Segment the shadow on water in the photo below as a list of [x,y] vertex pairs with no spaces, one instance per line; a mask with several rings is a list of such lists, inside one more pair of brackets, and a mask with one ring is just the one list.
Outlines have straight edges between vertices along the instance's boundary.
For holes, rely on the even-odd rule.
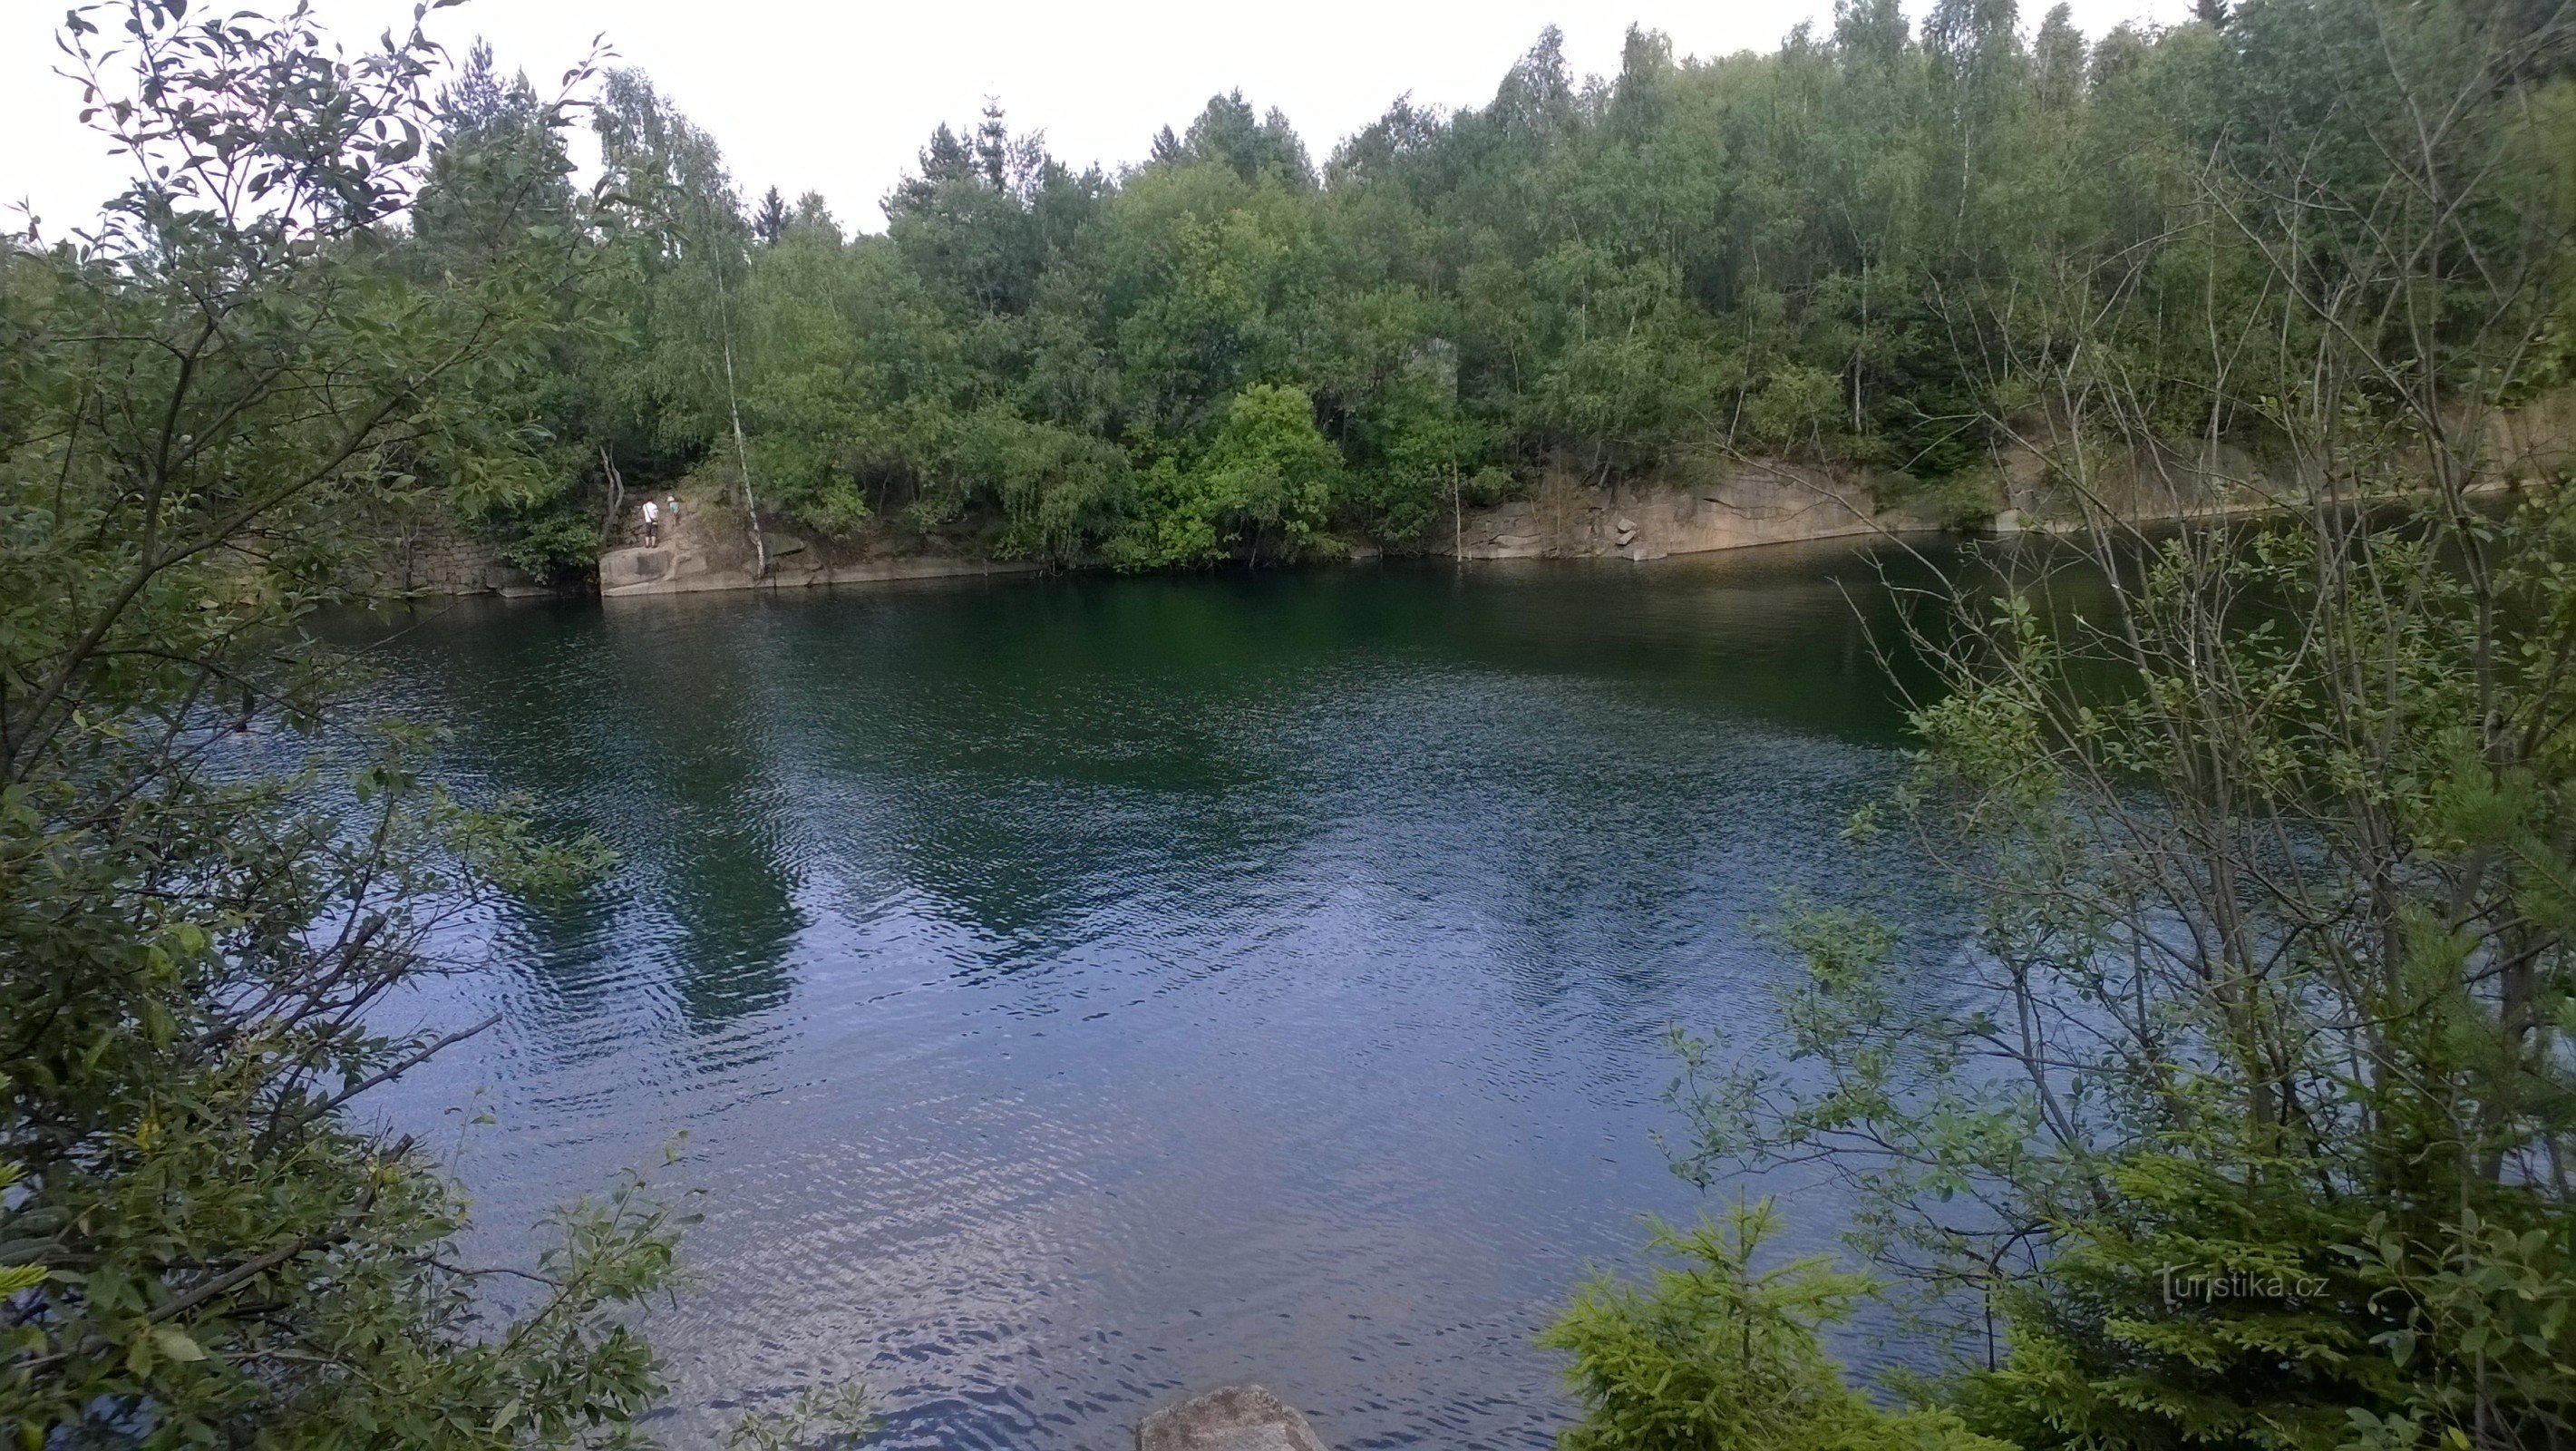
[[[1964,928],[1936,890],[1838,844],[1841,818],[1893,779],[1903,718],[1870,648],[1895,622],[1870,549],[1834,546],[1692,560],[968,582],[854,592],[451,608],[382,643],[386,707],[449,725],[452,770],[477,790],[524,792],[549,825],[598,832],[623,858],[616,878],[581,902],[491,923],[493,970],[450,981],[424,1014],[510,1010],[505,1028],[403,1085],[392,1111],[422,1119],[480,1088],[500,1118],[460,1163],[494,1236],[688,1132],[709,1215],[689,1246],[704,1288],[666,1319],[680,1387],[673,1434],[703,1440],[723,1407],[863,1374],[888,1406],[887,1446],[1111,1447],[1146,1403],[1177,1388],[1260,1377],[1311,1411],[1340,1446],[1546,1446],[1566,1407],[1532,1334],[1587,1263],[1628,1256],[1638,1214],[1697,1208],[1654,1149],[1672,1023],[1768,1041],[1767,987],[1791,966],[1748,925],[1789,889],[1894,902],[1926,954],[1953,951]],[[1814,1245],[1833,1221],[1820,1204],[1797,1217]]]

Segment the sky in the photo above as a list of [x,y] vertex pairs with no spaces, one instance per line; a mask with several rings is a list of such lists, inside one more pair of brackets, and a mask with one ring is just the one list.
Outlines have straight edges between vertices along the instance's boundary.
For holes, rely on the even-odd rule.
[[[428,32],[461,56],[477,34],[489,38],[504,69],[525,69],[543,93],[603,34],[621,64],[638,66],[722,147],[744,196],[820,190],[844,223],[871,230],[883,225],[877,203],[908,168],[935,124],[973,121],[988,96],[1001,101],[1015,129],[1042,128],[1054,153],[1075,166],[1138,161],[1158,126],[1185,127],[1211,94],[1239,87],[1257,109],[1284,109],[1320,164],[1336,140],[1370,123],[1399,95],[1446,108],[1484,104],[1509,64],[1552,22],[1565,31],[1567,56],[1577,73],[1616,73],[1624,29],[1632,22],[1670,35],[1677,54],[1707,56],[1771,48],[1801,19],[1830,27],[1830,0],[1301,0],[1273,7],[1212,0],[903,0],[472,0],[429,16]],[[61,0],[0,0],[0,229],[18,230],[29,204],[49,237],[89,221],[123,177],[101,141],[76,123],[79,89],[54,73]],[[409,20],[412,0],[313,0],[324,23],[353,42]],[[2071,0],[2078,25],[2092,37],[2125,20],[2172,24],[2188,12],[2188,0]]]

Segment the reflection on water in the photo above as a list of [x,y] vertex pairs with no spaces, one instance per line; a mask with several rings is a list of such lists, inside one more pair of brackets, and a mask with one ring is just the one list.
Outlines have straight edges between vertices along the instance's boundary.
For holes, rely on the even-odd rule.
[[1553,1360],[1527,1342],[1586,1263],[1624,1258],[1642,1211],[1693,1212],[1653,1144],[1673,1022],[1765,1034],[1764,986],[1788,965],[1748,927],[1782,889],[1874,894],[1927,917],[1929,895],[1834,841],[1839,819],[1891,777],[1899,720],[1868,647],[1887,605],[1864,553],[1832,547],[1659,564],[1352,570],[1188,578],[1015,581],[772,598],[730,596],[447,611],[383,645],[393,706],[454,728],[451,774],[478,788],[528,792],[548,823],[600,832],[623,856],[616,878],[579,903],[492,922],[492,970],[443,981],[406,1009],[436,1022],[505,1007],[507,1023],[400,1086],[388,1112],[421,1121],[482,1088],[500,1123],[471,1138],[462,1165],[487,1225],[516,1225],[688,1134],[683,1178],[710,1190],[689,1247],[699,1285],[661,1324],[682,1388],[665,1433],[701,1441],[724,1410],[853,1373],[880,1389],[892,1446],[1124,1447],[1140,1408],[1175,1391],[1258,1377],[1310,1411],[1337,1446],[1543,1446],[1566,1415]]

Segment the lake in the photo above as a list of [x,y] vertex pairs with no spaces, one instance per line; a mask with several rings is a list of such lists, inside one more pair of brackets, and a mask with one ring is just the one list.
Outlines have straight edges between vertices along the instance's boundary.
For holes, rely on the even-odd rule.
[[[709,1441],[728,1407],[773,1404],[815,1380],[864,1376],[897,1447],[1125,1448],[1142,1410],[1177,1393],[1257,1378],[1309,1412],[1336,1447],[1543,1447],[1570,1415],[1556,1358],[1529,1343],[1588,1264],[1632,1264],[1641,1215],[1714,1209],[1667,1168],[1669,1027],[1728,1030],[1743,1052],[1768,1051],[1771,985],[1796,965],[1754,927],[1784,891],[1875,898],[1911,921],[1908,951],[1953,951],[1964,928],[1896,856],[1860,860],[1835,832],[1900,770],[1901,718],[1870,645],[1893,620],[1872,547],[1826,544],[1673,560],[979,580],[769,597],[728,595],[426,609],[377,647],[389,707],[452,729],[447,775],[473,792],[519,791],[550,826],[596,831],[623,857],[614,878],[572,906],[497,915],[468,948],[481,966],[407,998],[393,1026],[507,1019],[377,1098],[391,1121],[457,1139],[486,1254],[525,1253],[520,1225],[686,1137],[662,1183],[706,1190],[686,1248],[695,1286],[655,1322],[680,1391],[659,1429],[682,1445]],[[1822,1247],[1837,1215],[1823,1191],[1782,1182],[1799,1248]]]

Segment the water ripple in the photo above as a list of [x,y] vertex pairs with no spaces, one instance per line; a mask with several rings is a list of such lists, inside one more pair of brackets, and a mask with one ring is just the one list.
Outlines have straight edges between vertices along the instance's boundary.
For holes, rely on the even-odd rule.
[[1757,1048],[1772,1028],[1763,989],[1787,966],[1747,925],[1789,887],[1826,895],[1872,888],[1920,921],[1929,951],[1957,934],[1932,891],[1848,859],[1833,829],[1895,770],[1896,717],[1838,579],[1876,608],[1867,561],[1846,550],[1653,569],[1387,570],[1175,580],[1064,580],[776,598],[453,611],[387,645],[389,706],[455,727],[454,771],[470,786],[528,792],[549,824],[599,832],[623,857],[615,878],[573,906],[501,914],[456,948],[490,965],[429,984],[395,1010],[433,1024],[502,1007],[506,1026],[405,1081],[385,1112],[416,1124],[469,1100],[497,1118],[461,1150],[485,1250],[521,1251],[511,1228],[687,1135],[680,1177],[707,1190],[688,1252],[697,1285],[658,1321],[680,1391],[659,1429],[682,1445],[710,1441],[728,1413],[851,1374],[876,1387],[893,1447],[1123,1448],[1140,1410],[1175,1392],[1250,1377],[1275,1385],[1342,1447],[1546,1446],[1567,1414],[1554,1360],[1528,1343],[1587,1264],[1624,1262],[1641,1214],[1696,1207],[1656,1154],[1669,1024],[1731,1029]]

